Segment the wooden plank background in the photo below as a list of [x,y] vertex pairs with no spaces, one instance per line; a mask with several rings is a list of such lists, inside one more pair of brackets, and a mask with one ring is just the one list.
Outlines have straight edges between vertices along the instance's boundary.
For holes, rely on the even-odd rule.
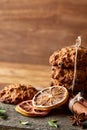
[[77,36],[80,35],[82,36],[82,45],[83,45],[87,46],[87,0],[81,0],[77,1],[71,0],[23,0],[0,0],[0,61],[5,62],[19,63],[38,64],[49,65],[48,60],[50,55],[57,49],[65,46],[74,44]]
[[0,89],[7,84],[19,83],[22,84],[30,84],[40,89],[40,88],[45,87],[51,86],[50,85],[50,68],[49,66],[41,65],[35,65],[37,64],[32,65],[28,64],[25,64],[21,63],[23,64],[15,63],[16,64],[12,63],[0,62]]

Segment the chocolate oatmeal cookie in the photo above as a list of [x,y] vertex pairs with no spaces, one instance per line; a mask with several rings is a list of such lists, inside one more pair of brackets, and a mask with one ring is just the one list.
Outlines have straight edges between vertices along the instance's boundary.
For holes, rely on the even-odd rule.
[[33,97],[37,92],[37,91],[33,86],[29,85],[14,84],[10,84],[12,85],[5,86],[0,92],[0,101],[5,103],[16,104],[17,104],[25,100],[31,100]]
[[[50,56],[49,61],[49,62],[52,67],[51,68],[51,80],[50,84],[51,86],[60,85],[65,86],[68,90],[72,88],[71,87],[74,81],[75,85],[74,90],[79,91],[87,91],[87,48],[81,47],[81,46],[79,47],[77,53],[76,66],[75,68],[75,60],[76,54],[76,50],[75,46],[68,46],[70,47],[66,47],[56,51]],[[76,71],[75,70],[76,67]]]
[[[52,67],[51,73],[51,77],[54,79],[58,79],[58,81],[65,83],[72,83],[74,75],[74,69],[69,69],[71,68],[67,69],[60,68],[57,66],[53,66],[55,67]],[[86,81],[87,79],[86,74],[87,74],[86,70],[87,71],[86,69],[77,69],[76,76],[76,81],[80,83]]]
[[[64,68],[69,68],[74,67],[75,60],[76,48],[74,46],[70,46],[70,47],[63,48],[60,50],[55,51],[50,57],[49,59],[49,63],[53,66],[56,66]],[[83,66],[87,66],[87,48],[81,47],[79,47],[78,50],[77,65],[78,67]]]

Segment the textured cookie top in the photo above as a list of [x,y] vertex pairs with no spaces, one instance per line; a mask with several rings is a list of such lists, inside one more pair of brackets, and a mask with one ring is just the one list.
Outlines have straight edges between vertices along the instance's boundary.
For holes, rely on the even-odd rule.
[[16,104],[20,103],[22,101],[27,100],[31,100],[33,97],[37,92],[37,91],[33,86],[29,85],[14,84],[10,84],[12,85],[5,86],[0,92],[0,101],[5,103]]
[[[56,79],[59,81],[63,83],[71,83],[71,85],[73,80],[74,74],[74,69],[66,69],[62,68],[64,69],[57,67],[59,66],[54,66],[53,68],[52,66],[51,74],[51,78]],[[87,81],[87,69],[85,68],[84,70],[81,66],[80,71],[78,68],[76,72],[76,77],[75,82],[78,83],[84,82]]]
[[[74,67],[75,59],[76,50],[75,46],[68,46],[70,47],[63,48],[54,52],[50,57],[49,60],[50,65],[62,67],[68,68],[66,67],[70,68],[68,67]],[[77,65],[78,67],[81,66],[85,65],[86,67],[87,63],[87,48],[81,47],[78,48],[77,61]]]

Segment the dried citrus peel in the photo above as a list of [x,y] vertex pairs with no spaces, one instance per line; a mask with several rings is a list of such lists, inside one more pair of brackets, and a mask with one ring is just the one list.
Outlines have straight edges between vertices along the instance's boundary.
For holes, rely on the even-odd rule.
[[61,86],[52,86],[54,87],[49,87],[42,90],[36,93],[36,94],[33,98],[32,103],[35,109],[40,110],[49,110],[60,107],[62,105],[67,101],[69,96],[68,91],[65,87]]
[[35,110],[32,104],[32,100],[26,100],[28,101],[24,101],[17,105],[15,108],[16,111],[25,116],[30,116],[34,117],[37,116],[44,116],[48,114],[49,114],[50,111],[43,111]]

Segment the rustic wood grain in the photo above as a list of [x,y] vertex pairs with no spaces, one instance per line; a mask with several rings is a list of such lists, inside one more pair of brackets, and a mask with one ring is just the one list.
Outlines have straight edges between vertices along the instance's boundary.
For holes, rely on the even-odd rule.
[[38,88],[39,90],[42,86],[42,88],[45,87],[50,86],[50,68],[49,66],[37,65],[22,64],[14,63],[16,64],[10,63],[8,63],[0,62],[0,86],[1,88],[3,84],[21,83],[22,84],[30,84]]
[[40,0],[0,0],[0,53],[0,61],[18,63],[40,64],[42,64],[49,65],[48,61],[49,57],[53,52],[59,48],[74,44],[77,36],[80,35],[82,36],[82,45],[87,47],[87,2],[86,0],[82,1],[82,0],[77,1],[69,0]]

